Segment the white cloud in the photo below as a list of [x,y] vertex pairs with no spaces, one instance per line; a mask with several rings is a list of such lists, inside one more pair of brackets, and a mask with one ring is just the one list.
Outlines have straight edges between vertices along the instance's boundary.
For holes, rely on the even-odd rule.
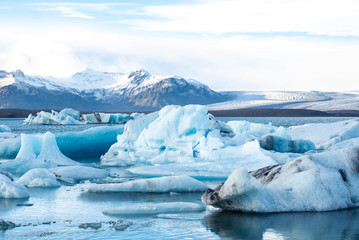
[[93,19],[96,17],[91,16],[76,10],[69,7],[58,6],[56,7],[47,8],[46,10],[53,11],[57,11],[63,15],[63,16],[67,17],[80,18],[89,19]]
[[220,38],[203,37],[199,36],[190,38],[185,37],[162,35],[150,35],[96,31],[80,31],[76,28],[60,29],[55,28],[50,32],[46,32],[30,30],[26,31],[0,30],[0,66],[6,70],[14,70],[19,68],[29,74],[52,75],[63,77],[68,76],[87,67],[102,71],[114,71],[125,72],[142,67],[147,69],[154,74],[167,75],[174,74],[189,78],[194,78],[207,84],[214,89],[249,90],[325,90],[333,91],[359,89],[357,65],[359,53],[359,46],[356,41],[333,41],[318,39],[236,37]]
[[218,0],[204,1],[199,1],[195,4],[186,4],[151,6],[144,7],[144,12],[148,15],[157,18],[150,20],[138,19],[129,22],[134,28],[151,31],[203,32],[212,33],[255,32],[307,32],[313,34],[336,35],[350,35],[359,36],[359,15],[357,11],[359,8],[359,2],[355,0],[249,0]]

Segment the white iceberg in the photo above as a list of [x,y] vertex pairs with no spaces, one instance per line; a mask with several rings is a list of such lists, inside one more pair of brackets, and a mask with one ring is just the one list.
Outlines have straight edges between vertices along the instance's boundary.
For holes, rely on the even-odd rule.
[[110,174],[106,170],[94,168],[93,167],[81,166],[65,166],[63,167],[59,167],[51,168],[50,171],[54,173],[58,179],[62,180],[66,182],[70,182],[72,183],[81,181],[85,180],[100,179],[106,178]]
[[11,129],[6,125],[0,124],[0,132],[11,132]]
[[30,170],[27,172],[17,180],[17,182],[27,187],[57,187],[61,185],[57,180],[55,176],[52,172],[47,169],[41,168],[37,168]]
[[22,185],[18,183],[13,182],[9,177],[0,173],[0,198],[28,198],[29,196],[27,189]]
[[342,143],[340,148],[334,147],[323,152],[308,154],[290,161],[282,165],[272,165],[249,172],[244,168],[240,168],[236,170],[231,174],[223,185],[219,185],[215,190],[208,189],[202,198],[202,201],[210,205],[224,209],[229,210],[249,212],[275,212],[298,211],[327,211],[348,208],[359,207],[359,152],[358,148],[359,144],[359,138],[355,138],[356,146],[353,148],[353,141],[349,141],[348,144]]
[[183,202],[170,202],[168,203],[154,203],[138,204],[131,206],[122,207],[114,208],[103,210],[103,214],[109,215],[120,216],[153,215],[164,214],[187,213],[198,212],[202,212],[206,209],[203,206],[195,203]]
[[34,168],[48,168],[60,166],[73,165],[80,165],[78,162],[74,161],[62,154],[58,147],[56,142],[55,135],[50,132],[46,132],[45,134],[33,135],[25,134],[21,134],[21,147],[15,159],[0,165],[1,168],[12,172],[23,173]]
[[31,113],[24,121],[24,124],[32,124],[53,125],[65,125],[80,124],[84,124],[79,118],[80,112],[76,110],[68,108],[65,109],[59,112],[52,110],[51,113],[42,111],[37,113],[37,116],[33,116]]
[[91,113],[87,114],[83,114],[80,118],[86,122],[86,123],[95,124],[101,123],[106,124],[123,124],[127,122],[132,119],[142,116],[144,114],[138,113],[132,113],[130,116],[126,113]]
[[168,176],[166,177],[152,178],[146,179],[142,179],[134,180],[122,183],[102,184],[91,184],[87,186],[89,192],[135,192],[158,193],[181,192],[203,192],[208,188],[205,184],[193,178],[186,176]]

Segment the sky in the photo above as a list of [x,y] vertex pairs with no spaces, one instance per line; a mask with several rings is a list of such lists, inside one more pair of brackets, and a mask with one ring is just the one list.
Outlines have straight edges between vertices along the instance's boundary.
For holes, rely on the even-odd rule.
[[0,69],[8,71],[20,69],[26,74],[66,78],[77,72],[90,68],[99,71],[128,72],[142,68],[154,75],[176,75],[201,81],[215,90],[257,90],[346,91],[359,90],[359,1],[355,0],[192,0],[176,1],[154,0],[86,1],[0,0]]

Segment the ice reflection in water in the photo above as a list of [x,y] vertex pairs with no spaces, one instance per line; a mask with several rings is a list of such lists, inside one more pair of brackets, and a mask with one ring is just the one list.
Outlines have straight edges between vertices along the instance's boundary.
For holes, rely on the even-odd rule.
[[302,239],[311,240],[324,239],[328,240],[347,239],[359,239],[359,209],[349,209],[340,211],[322,212],[285,213],[259,214],[236,213],[230,212],[215,212],[203,218],[202,223],[210,230],[215,233],[220,237],[226,239],[236,239],[240,240],[249,239],[253,240],[260,239]]

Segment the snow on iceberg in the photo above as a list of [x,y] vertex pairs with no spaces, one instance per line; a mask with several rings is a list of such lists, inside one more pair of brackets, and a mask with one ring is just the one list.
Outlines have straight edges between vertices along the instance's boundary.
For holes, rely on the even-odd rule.
[[74,183],[85,180],[100,179],[106,178],[110,174],[106,170],[94,168],[93,167],[81,166],[62,166],[64,167],[59,167],[51,168],[50,171],[54,173],[58,179],[59,179],[66,182]]
[[41,168],[37,168],[30,170],[27,172],[17,180],[17,183],[19,183],[27,187],[56,187],[60,186],[60,184],[53,173],[47,169]]
[[34,116],[31,114],[24,120],[24,124],[33,124],[52,125],[62,125],[81,124],[85,124],[84,122],[80,121],[79,117],[80,113],[79,111],[72,109],[68,108],[59,112],[52,110],[51,113],[42,111],[37,113],[37,116]]
[[55,135],[50,132],[46,132],[45,134],[33,135],[25,134],[21,134],[21,147],[15,159],[2,164],[0,166],[3,169],[5,169],[11,172],[24,173],[31,169],[36,168],[49,168],[58,166],[71,165],[79,165],[79,162],[74,161],[62,154],[57,145]]
[[232,172],[226,181],[213,190],[209,188],[202,197],[202,201],[207,204],[227,210],[250,212],[274,212],[297,211],[325,211],[356,207],[359,207],[359,138],[357,138],[355,148],[351,142],[332,149],[318,153],[307,154],[292,160],[282,165],[272,165],[249,172],[244,168],[240,168]]
[[181,175],[183,176],[171,176],[155,178],[143,179],[134,180],[122,183],[102,184],[90,184],[87,189],[91,192],[136,192],[157,193],[180,192],[202,192],[206,190],[207,186],[203,183],[197,180],[187,176]]
[[185,213],[198,212],[202,212],[206,209],[203,206],[195,203],[183,202],[172,202],[168,203],[154,203],[138,204],[131,206],[122,207],[114,208],[103,210],[103,214],[109,215],[120,216],[128,216],[151,215],[166,214]]
[[0,124],[0,132],[11,132],[11,129],[6,125]]
[[9,177],[5,175],[0,173],[0,198],[28,198],[29,196],[27,189],[22,185],[18,183],[13,182]]

